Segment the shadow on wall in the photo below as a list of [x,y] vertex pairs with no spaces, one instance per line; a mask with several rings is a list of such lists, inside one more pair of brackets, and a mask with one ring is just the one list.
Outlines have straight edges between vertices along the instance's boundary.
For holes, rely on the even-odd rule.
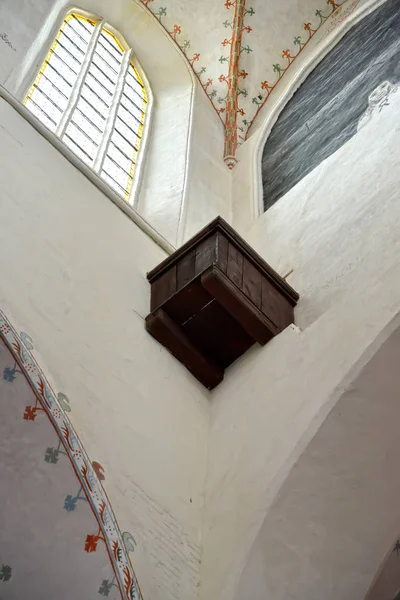
[[389,548],[393,551],[394,537],[400,529],[400,478],[398,465],[400,461],[399,428],[400,404],[400,372],[398,366],[400,347],[400,329],[398,318],[377,342],[378,346],[363,359],[363,368],[341,385],[341,395],[324,422],[289,474],[267,515],[249,554],[235,598],[294,600],[362,600],[393,600],[400,589],[400,552],[391,552],[380,577],[372,589],[371,584]]
[[[325,159],[334,153],[357,133],[360,119],[375,106],[380,111],[388,100],[388,93],[400,80],[400,14],[398,0],[387,0],[387,2],[354,26],[319,64],[297,91],[281,113],[264,147],[262,163],[264,210],[269,208]],[[383,82],[387,82],[374,94],[374,92]]]
[[387,556],[381,568],[378,573],[375,581],[371,587],[370,591],[367,595],[365,600],[400,600],[400,539],[397,539],[395,544],[391,547]]

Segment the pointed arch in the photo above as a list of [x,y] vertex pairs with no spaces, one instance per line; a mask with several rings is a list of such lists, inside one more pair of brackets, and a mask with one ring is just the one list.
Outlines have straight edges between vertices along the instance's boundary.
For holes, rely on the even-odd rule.
[[347,15],[345,19],[339,19],[336,27],[331,29],[318,43],[308,47],[308,51],[303,53],[303,60],[297,62],[290,70],[290,76],[286,77],[279,94],[272,95],[269,101],[263,109],[259,111],[256,122],[253,119],[251,133],[248,139],[254,136],[254,149],[252,153],[251,160],[253,166],[251,178],[254,191],[253,200],[250,211],[252,221],[264,212],[263,176],[262,171],[262,157],[265,146],[278,119],[298,89],[307,79],[326,56],[333,50],[343,37],[355,26],[366,17],[389,0],[367,0],[359,5]]

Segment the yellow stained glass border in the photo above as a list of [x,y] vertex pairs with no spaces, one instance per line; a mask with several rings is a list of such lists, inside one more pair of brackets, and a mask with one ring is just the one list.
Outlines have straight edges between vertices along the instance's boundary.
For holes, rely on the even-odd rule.
[[31,98],[35,90],[38,86],[43,75],[48,65],[46,64],[49,62],[52,55],[59,42],[60,37],[62,34],[65,26],[68,22],[74,18],[76,18],[89,23],[94,26],[96,26],[96,22],[94,20],[84,16],[77,13],[69,13],[65,18],[59,30],[55,39],[52,44],[48,53],[47,54],[45,59],[42,64],[41,68],[32,85],[27,95],[24,100],[23,104],[26,105]]
[[[143,91],[143,104],[141,109],[142,113],[142,124],[140,125],[138,134],[140,135],[137,153],[137,157],[139,155],[142,138],[145,122],[147,105],[148,101],[146,88],[142,79],[140,75],[133,62],[129,63],[135,74],[137,81],[141,84]],[[132,158],[132,163],[130,171],[130,175],[126,190],[125,197],[125,201],[128,201],[130,195],[132,190],[134,174],[136,164]]]

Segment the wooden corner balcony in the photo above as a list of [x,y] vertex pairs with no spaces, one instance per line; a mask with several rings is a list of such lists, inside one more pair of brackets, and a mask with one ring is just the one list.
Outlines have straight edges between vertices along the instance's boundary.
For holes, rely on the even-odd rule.
[[294,321],[294,308],[300,296],[219,216],[147,275],[151,288],[151,311],[146,320],[146,330],[173,354],[207,389],[213,389],[222,381],[225,369],[252,346],[255,342],[264,345]]

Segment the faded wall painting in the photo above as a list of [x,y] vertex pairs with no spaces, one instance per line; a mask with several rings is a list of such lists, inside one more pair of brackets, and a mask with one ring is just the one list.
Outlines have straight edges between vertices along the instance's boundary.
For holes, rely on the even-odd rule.
[[265,211],[322,162],[352,138],[362,126],[389,103],[391,93],[395,92],[400,81],[400,8],[398,0],[389,0],[352,28],[319,64],[297,91],[281,113],[264,147],[262,162],[264,205]]

